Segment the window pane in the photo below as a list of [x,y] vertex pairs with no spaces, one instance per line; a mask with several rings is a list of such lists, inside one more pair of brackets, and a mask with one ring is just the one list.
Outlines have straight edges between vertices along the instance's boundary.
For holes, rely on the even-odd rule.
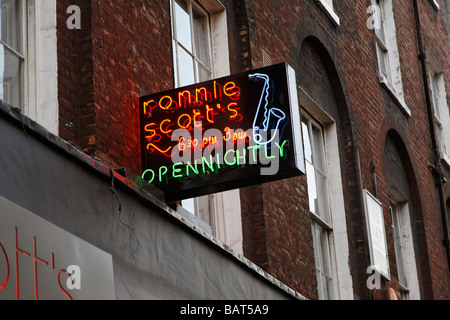
[[7,49],[0,45],[0,71],[2,71],[2,77],[0,77],[1,85],[1,92],[0,98],[11,105],[20,108],[22,107],[23,94],[22,73],[22,60]]
[[331,264],[330,254],[329,239],[329,232],[318,223],[312,220],[313,243],[314,249],[316,271],[318,287],[319,297],[320,300],[332,299],[332,287]]
[[176,31],[175,37],[186,49],[192,52],[192,44],[191,25],[190,14],[189,16],[187,4],[183,1],[175,1],[175,33]]
[[312,159],[312,152],[311,141],[309,133],[308,126],[306,123],[302,122],[302,127],[304,143],[305,155],[305,159],[311,163],[313,162]]
[[324,151],[323,138],[322,131],[314,125],[312,125],[313,145],[313,150],[314,166],[323,172],[325,172],[325,156]]
[[432,99],[435,115],[440,121],[440,115],[439,105],[438,92],[436,80],[436,76],[432,73],[430,73],[430,85],[432,97]]
[[377,44],[377,52],[379,68],[382,75],[384,75],[387,79],[387,63],[386,59],[387,53],[382,49],[378,43]]
[[212,77],[212,75],[210,71],[206,69],[198,63],[197,62],[198,80],[200,82],[210,80]]
[[315,170],[313,166],[307,161],[306,162],[306,171],[307,177],[308,191],[309,203],[310,211],[315,214],[319,215],[319,207],[318,203],[317,186],[315,172]]
[[401,223],[398,208],[396,205],[391,203],[391,214],[393,230],[394,242],[396,259],[399,283],[406,287],[407,283],[406,284],[406,279],[404,265],[403,249],[402,240]]
[[383,7],[383,2],[378,0],[374,2],[377,7],[377,10],[375,16],[376,24],[374,24],[378,27],[374,29],[378,37],[383,43],[384,44],[386,44],[385,37],[384,26]]
[[20,53],[23,53],[22,34],[23,34],[22,9],[22,5],[24,1],[20,0],[1,0],[1,39],[10,46],[14,49]]
[[193,59],[182,47],[178,46],[178,60],[179,84],[180,86],[184,86],[189,85],[195,83],[194,70],[194,64]]
[[326,177],[316,170],[316,174],[315,179],[317,186],[317,195],[318,208],[316,207],[317,212],[316,213],[319,217],[323,219],[326,223],[331,224],[328,205],[327,200],[328,199],[327,194],[326,181]]
[[211,69],[210,55],[209,34],[209,30],[208,19],[206,15],[200,9],[193,5],[193,27],[194,37],[196,52],[195,51],[196,56],[207,68]]

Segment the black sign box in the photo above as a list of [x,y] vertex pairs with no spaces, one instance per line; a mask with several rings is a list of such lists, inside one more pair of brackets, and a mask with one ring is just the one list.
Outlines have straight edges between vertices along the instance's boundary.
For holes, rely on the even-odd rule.
[[155,185],[163,191],[168,202],[200,196],[301,175],[305,173],[305,167],[295,72],[288,64],[280,64],[146,96],[140,97],[140,122],[142,165],[142,178],[146,183]]

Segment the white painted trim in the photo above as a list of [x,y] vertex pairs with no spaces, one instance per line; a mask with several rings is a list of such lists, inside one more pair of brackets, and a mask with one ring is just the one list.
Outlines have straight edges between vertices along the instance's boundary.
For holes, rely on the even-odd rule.
[[327,167],[333,170],[327,170],[328,187],[329,193],[329,202],[331,210],[332,224],[332,236],[330,240],[330,245],[332,256],[333,282],[334,280],[334,297],[338,299],[347,300],[354,300],[352,276],[350,272],[349,259],[350,254],[349,249],[345,207],[343,192],[339,152],[337,128],[334,119],[330,116],[300,87],[300,98],[301,106],[318,121],[324,126],[325,145],[327,158]]
[[295,71],[291,66],[287,65],[288,86],[290,102],[291,106],[291,112],[293,127],[293,138],[295,157],[295,163],[297,168],[304,173],[306,173],[306,168],[304,154],[303,142],[301,128],[301,121],[299,104],[297,86],[296,75]]
[[230,74],[229,50],[228,43],[228,33],[227,18],[226,11],[224,10],[210,15],[211,21],[211,26],[213,58],[214,63],[213,68],[214,77],[217,78],[227,76]]
[[332,6],[331,8],[329,4],[324,0],[316,0],[316,1],[319,5],[322,8],[333,23],[336,26],[340,26],[340,19],[338,15],[335,12]]
[[380,8],[383,12],[383,22],[388,59],[388,70],[389,74],[388,79],[380,72],[379,67],[378,70],[380,79],[380,83],[384,86],[397,103],[401,110],[409,117],[411,117],[411,111],[405,101],[402,80],[401,67],[400,63],[399,52],[396,34],[395,17],[394,18],[393,4],[392,0],[382,0],[382,8]]
[[26,98],[27,104],[25,112],[29,117],[44,127],[50,132],[54,134],[58,134],[58,79],[57,53],[56,12],[56,0],[28,0],[28,28],[27,73]]
[[437,0],[429,0],[429,1],[432,5],[435,10],[439,10],[440,8],[440,6]]

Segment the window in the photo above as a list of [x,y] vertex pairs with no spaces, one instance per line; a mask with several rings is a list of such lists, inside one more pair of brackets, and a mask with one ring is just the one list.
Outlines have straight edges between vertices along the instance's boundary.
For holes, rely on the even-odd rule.
[[197,3],[191,0],[173,0],[173,23],[173,43],[174,57],[175,83],[176,87],[187,85],[211,79],[213,75],[212,66],[210,19],[208,12],[201,6]]
[[396,38],[396,32],[392,0],[372,0],[372,6],[374,9],[374,25],[376,44],[376,52],[377,56],[380,81],[406,114],[410,117],[411,113],[404,100],[404,95],[402,82],[398,46]]
[[388,51],[386,43],[385,32],[384,20],[385,20],[384,14],[382,9],[381,0],[375,0],[373,2],[377,9],[376,16],[375,15],[376,25],[375,32],[376,38],[376,42],[378,62],[380,74],[384,79],[389,79],[389,70],[388,72],[389,60]]
[[[225,7],[217,0],[171,0],[174,77],[175,86],[179,87],[211,79],[229,75],[230,70],[229,59],[227,21]],[[200,220],[210,226],[210,231],[205,229],[237,253],[243,254],[241,219],[240,196],[239,190],[230,191],[181,201],[184,211],[188,211],[190,215],[195,215],[194,221]],[[200,223],[200,227],[205,224]]]
[[57,61],[56,0],[1,0],[0,78],[0,99],[15,107],[20,108],[22,112],[54,134],[58,134],[58,102]]
[[403,236],[401,228],[403,224],[401,218],[398,207],[398,204],[391,202],[390,205],[390,209],[392,224],[395,252],[397,266],[398,278],[400,284],[404,289],[404,291],[407,291],[407,286],[405,266],[404,257],[404,251]]
[[[212,69],[210,37],[210,17],[206,10],[202,8],[199,4],[191,0],[172,0],[172,31],[173,45],[174,73],[175,87],[180,87],[208,80],[212,78]],[[188,199],[182,201],[182,206],[187,210],[192,213],[197,211],[198,203],[198,199]]]
[[1,81],[0,94],[0,98],[9,104],[16,107],[23,109],[24,105],[24,76],[25,54],[25,29],[24,8],[25,2],[21,0],[1,0],[1,17],[0,66]]
[[431,94],[431,99],[434,110],[434,115],[436,126],[436,135],[438,140],[440,151],[444,159],[448,159],[449,154],[448,150],[450,141],[450,121],[449,110],[446,99],[445,86],[443,73],[435,73],[431,71],[429,73],[430,88]]
[[301,103],[301,125],[303,137],[306,171],[307,188],[309,199],[310,215],[312,226],[312,233],[318,289],[320,299],[354,299],[353,282],[348,261],[349,253],[349,247],[344,197],[341,170],[340,149],[338,139],[338,123],[300,86],[299,91],[299,99]]
[[326,159],[323,130],[320,125],[310,118],[305,115],[302,120],[302,127],[304,142],[309,201],[309,206],[312,218],[312,229],[316,272],[318,284],[319,299],[323,300],[328,299],[333,299],[333,283],[330,244],[330,237],[332,233],[332,224],[329,206],[329,201],[326,168]]
[[415,259],[415,255],[412,230],[411,225],[409,203],[404,199],[400,201],[398,200],[402,197],[398,191],[391,189],[392,195],[391,193],[390,210],[396,262],[398,279],[399,283],[401,296],[403,300],[415,300],[420,299],[420,292],[417,273],[417,269]]

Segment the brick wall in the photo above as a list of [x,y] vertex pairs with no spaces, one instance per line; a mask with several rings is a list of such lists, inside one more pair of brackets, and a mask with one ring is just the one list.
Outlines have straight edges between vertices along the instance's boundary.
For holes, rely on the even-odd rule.
[[[383,205],[387,230],[392,274],[391,286],[399,290],[396,272],[395,255],[390,227],[388,178],[383,158],[383,152],[389,130],[393,129],[397,131],[405,144],[406,157],[411,163],[409,179],[415,212],[414,229],[417,233],[418,268],[424,298],[448,298],[448,281],[437,282],[437,278],[449,280],[442,240],[442,223],[440,219],[438,194],[426,165],[433,160],[420,66],[413,8],[410,1],[394,2],[394,12],[396,23],[402,75],[406,102],[412,113],[412,117],[405,116],[391,95],[380,85],[377,74],[378,70],[373,32],[367,28],[367,2],[335,1],[335,10],[341,19],[341,26],[336,28],[314,1],[291,2],[246,1],[247,9],[252,8],[255,31],[250,33],[250,52],[254,68],[263,65],[262,51],[270,53],[273,63],[286,61],[297,69],[299,84],[328,109],[334,102],[340,111],[335,118],[338,122],[341,165],[351,256],[349,261],[356,298],[369,298],[370,294],[366,287],[366,269],[370,264],[364,217],[361,200],[360,185],[378,196]],[[249,194],[256,190],[245,190],[242,197],[243,211],[250,210],[253,214],[263,215],[265,232],[259,229],[254,238],[263,237],[268,244],[265,266],[283,280],[304,291],[314,287],[312,280],[299,286],[283,266],[296,266],[296,258],[300,252],[297,247],[285,239],[279,240],[292,231],[297,243],[303,243],[301,257],[309,256],[312,249],[309,236],[308,222],[293,224],[281,224],[277,216],[268,212],[292,212],[291,206],[304,208],[293,212],[303,217],[308,216],[306,199],[300,200],[302,192],[296,191],[291,180],[291,190],[282,189],[285,182],[261,186],[263,190],[270,190],[264,198],[263,207],[248,205]],[[437,50],[435,55],[441,57],[444,72],[449,72],[447,46],[442,46],[446,41],[446,36],[443,11],[436,13],[426,1],[420,1],[421,10],[428,51]],[[289,201],[277,201],[270,194],[297,195],[293,204]],[[275,243],[280,247],[288,247],[291,254],[285,254],[282,249],[270,251],[270,246]],[[314,48],[315,42],[299,43],[309,36],[319,39],[319,44]],[[372,161],[375,165],[377,186],[375,186],[371,166]],[[303,269],[297,269],[297,275],[308,278]],[[300,183],[305,188],[306,180]]]
[[[418,50],[412,1],[394,1],[394,8],[405,100],[412,113],[412,117],[406,117],[393,98],[379,82],[374,33],[367,28],[367,7],[371,1],[335,1],[335,10],[342,23],[337,28],[315,0],[302,1],[228,0],[223,2],[227,10],[231,73],[264,66],[265,61],[290,63],[296,70],[298,84],[336,120],[350,256],[348,260],[356,299],[368,299],[372,296],[366,285],[366,270],[370,263],[361,189],[367,189],[383,203],[392,276],[390,285],[398,290],[389,208],[389,178],[384,153],[388,132],[395,132],[401,142],[404,161],[409,164],[407,169],[415,215],[414,226],[417,233],[417,258],[423,297],[431,299],[450,298],[450,283],[442,240],[443,236],[437,191],[427,165],[433,161]],[[69,31],[65,26],[65,9],[71,1],[61,0],[58,4],[58,40],[60,131],[61,136],[107,162],[113,168],[124,167],[136,173],[140,171],[139,121],[138,96],[173,88],[172,54],[169,1],[153,1],[147,0],[125,1],[84,0],[79,2],[82,9],[82,29]],[[308,298],[318,298],[306,176],[247,188],[241,190],[242,218],[245,256]],[[419,1],[427,53],[437,56],[448,80],[450,65],[444,10],[436,11],[424,0]],[[450,187],[446,185],[446,199],[450,197]],[[375,167],[376,186],[370,163]],[[450,169],[443,167],[448,177]]]
[[66,22],[69,16],[66,12],[68,7],[73,4],[73,1],[62,0],[57,2],[57,39],[58,61],[58,87],[59,111],[59,132],[60,136],[75,144],[89,154],[93,154],[95,150],[95,126],[96,120],[94,106],[93,70],[92,59],[91,16],[91,8],[90,1],[85,0],[77,2],[81,12],[81,30],[75,29],[70,31],[67,27]]

